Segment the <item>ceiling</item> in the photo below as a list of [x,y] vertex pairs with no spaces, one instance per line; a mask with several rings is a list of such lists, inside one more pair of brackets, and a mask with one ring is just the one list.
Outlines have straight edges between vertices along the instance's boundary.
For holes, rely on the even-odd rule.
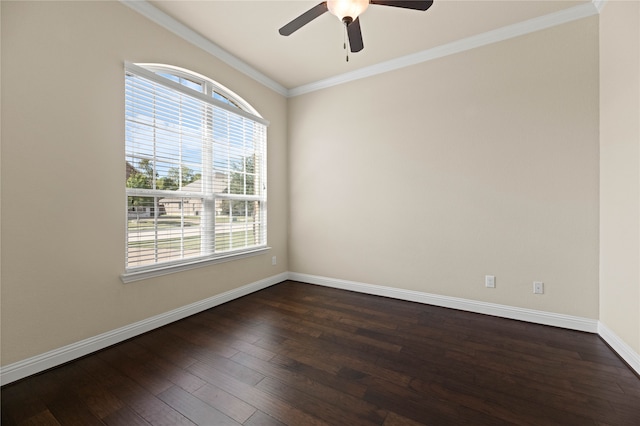
[[345,59],[346,52],[343,48],[344,32],[343,26],[335,16],[326,13],[287,37],[281,36],[277,29],[320,2],[317,0],[236,0],[232,1],[148,0],[146,6],[155,13],[165,14],[194,31],[286,89],[290,90],[414,54],[540,17],[564,15],[573,10],[591,6],[591,0],[435,0],[431,8],[425,12],[375,5],[371,5],[360,18],[365,49],[360,52],[349,54],[349,63]]

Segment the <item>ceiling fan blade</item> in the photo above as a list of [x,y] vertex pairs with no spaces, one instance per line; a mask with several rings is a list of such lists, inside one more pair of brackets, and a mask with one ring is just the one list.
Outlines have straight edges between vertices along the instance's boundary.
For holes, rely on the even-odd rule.
[[351,52],[357,52],[361,51],[364,47],[359,18],[356,18],[355,20],[347,24],[347,33]]
[[370,3],[372,4],[410,9],[425,11],[430,8],[433,3],[433,0],[397,0],[371,0]]
[[284,36],[288,36],[316,18],[328,11],[327,2],[323,1],[317,5],[291,21],[279,29],[279,33]]

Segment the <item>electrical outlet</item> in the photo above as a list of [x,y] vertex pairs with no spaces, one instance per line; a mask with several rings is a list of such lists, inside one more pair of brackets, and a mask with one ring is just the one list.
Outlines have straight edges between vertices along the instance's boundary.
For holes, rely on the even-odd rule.
[[276,265],[277,263],[277,258],[276,256],[272,256],[272,265]]
[[533,284],[533,293],[536,294],[543,294],[544,292],[544,283],[542,282],[534,281]]
[[495,276],[490,275],[486,275],[485,278],[485,286],[488,288],[495,288]]

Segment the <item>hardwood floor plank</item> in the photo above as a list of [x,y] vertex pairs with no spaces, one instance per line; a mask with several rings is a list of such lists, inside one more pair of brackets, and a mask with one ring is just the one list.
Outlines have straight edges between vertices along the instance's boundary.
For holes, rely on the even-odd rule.
[[98,353],[98,356],[103,359],[114,369],[118,371],[123,375],[130,378],[139,384],[144,388],[153,394],[158,394],[172,387],[174,384],[165,378],[159,369],[155,368],[151,365],[138,359],[133,358],[125,351],[124,346],[119,345],[102,352]]
[[193,422],[153,394],[146,392],[141,388],[132,383],[124,383],[116,388],[112,389],[113,393],[127,400],[127,405],[139,416],[152,425],[157,426],[194,426]]
[[150,424],[139,416],[132,410],[128,407],[124,407],[120,409],[110,414],[110,415],[103,419],[104,423],[109,426],[149,426]]
[[[183,346],[189,348],[190,352],[199,362],[208,364],[216,368],[220,369],[233,376],[239,380],[251,385],[256,383],[263,379],[263,376],[256,372],[235,362],[229,358],[239,352],[233,348],[233,350],[221,351],[218,349],[210,352],[208,347],[192,344],[193,341],[202,341],[201,337],[191,338],[183,334],[178,334],[178,331],[174,331],[174,337],[184,339]],[[191,335],[201,335],[203,331],[192,329],[188,331],[183,324],[179,326],[181,332]],[[222,344],[223,340],[219,340],[216,344],[219,348]],[[220,355],[221,352],[230,357]]]
[[332,425],[346,424],[368,426],[379,425],[384,417],[375,416],[375,412],[372,419],[360,415],[350,410],[346,410],[336,405],[326,402],[318,395],[311,395],[278,380],[267,377],[255,387],[259,389],[291,404],[294,404],[304,411]]
[[[279,302],[276,304],[281,307],[283,299],[289,305],[298,307],[302,317],[316,323],[327,326],[327,322],[334,326],[338,326],[341,324],[348,326],[346,330],[351,332],[360,327],[391,329],[398,327],[390,321],[388,315],[381,316],[379,312],[360,307],[354,310],[353,305],[339,305],[333,300],[328,300],[323,304],[321,300],[309,298],[305,298],[298,300],[289,296],[282,297],[278,296]],[[267,303],[273,306],[277,302]]]
[[255,345],[240,341],[236,341],[229,343],[233,348],[240,351],[230,358],[233,359],[241,353],[247,354],[265,361],[268,361],[272,359],[276,356],[276,353],[267,350]]
[[278,343],[279,354],[283,354],[301,363],[325,370],[329,374],[335,375],[345,366],[361,370],[397,383],[408,384],[410,377],[394,370],[375,364],[380,355],[387,352],[374,351],[369,348],[363,349],[359,344],[337,343],[332,340],[326,340],[322,338],[313,340],[301,338],[284,340]]
[[[204,312],[200,315],[190,317],[185,320],[185,324],[197,324],[205,333],[209,334],[214,330],[216,338],[226,341],[240,340],[249,343],[253,343],[262,337],[258,334],[254,334],[254,330],[260,327],[261,323],[250,327],[244,326],[217,314],[212,310]],[[226,354],[220,354],[226,356]]]
[[89,410],[99,418],[102,419],[108,416],[112,413],[119,410],[124,407],[124,403],[121,401],[110,392],[99,384],[95,383],[91,383],[78,388],[74,393],[78,400],[82,402]]
[[179,342],[174,341],[173,336],[167,331],[168,327],[164,327],[142,335],[135,339],[136,343],[150,351],[155,353],[162,358],[175,365],[184,369],[198,361],[197,359],[193,358],[192,353]]
[[179,338],[208,353],[220,357],[231,357],[237,352],[225,344],[223,339],[220,339],[206,327],[192,322],[188,318],[174,324],[174,326],[167,328],[168,333],[172,335],[172,338]]
[[617,382],[620,388],[625,395],[636,398],[640,401],[640,387],[637,386],[639,377],[635,376],[629,377],[624,377],[618,377]]
[[260,411],[256,411],[244,424],[244,426],[285,426],[285,424],[280,422],[274,418]]
[[398,386],[368,375],[363,381],[370,384],[364,399],[370,403],[385,408],[411,420],[425,424],[446,425],[455,425],[471,422],[476,424],[491,425],[510,424],[497,418],[471,409],[454,400],[440,399],[428,393],[421,394],[401,386]]
[[[346,380],[340,376],[340,370],[335,374],[328,374],[326,371],[282,355],[278,355],[270,360],[270,363],[282,368],[295,374],[298,374],[310,380],[340,389],[344,392],[355,397],[362,398],[366,390],[366,386],[360,384],[350,380]],[[274,374],[269,374],[273,377],[278,377]]]
[[[192,343],[194,339],[185,336],[190,333],[189,327],[185,327],[184,324],[172,324],[172,327],[167,327],[167,334],[161,338],[168,340],[169,344],[189,354],[189,357],[194,361],[181,367],[186,370],[190,366],[198,362],[209,359],[216,360],[223,358],[230,357],[236,354],[237,350],[231,348],[221,351],[218,349],[209,350],[208,347]],[[200,333],[196,330],[192,330],[193,334]],[[164,353],[160,350],[159,354],[164,357]],[[200,339],[197,336],[195,340]],[[167,357],[167,361],[171,361]]]
[[[241,363],[248,365],[264,374],[266,379],[275,379],[287,386],[309,395],[313,395],[323,401],[342,409],[351,411],[358,417],[380,423],[386,415],[386,411],[365,402],[359,397],[351,395],[344,390],[351,386],[348,380],[336,376],[322,375],[320,381],[312,380],[305,374],[295,372],[278,365],[260,360],[245,354],[236,356]],[[264,381],[255,386],[259,388],[264,385]],[[362,395],[365,390],[362,386]]]
[[44,411],[39,413],[31,417],[20,423],[21,426],[60,426],[61,424],[53,415],[48,409]]
[[21,424],[31,418],[42,415],[42,413],[49,413],[43,416],[51,415],[46,405],[42,400],[38,392],[33,392],[33,388],[38,382],[35,376],[29,381],[20,381],[2,390],[1,397],[2,410],[0,410],[1,420],[1,424],[5,425],[14,424]]
[[347,367],[379,378],[401,386],[407,386],[411,379],[409,375],[394,369],[388,368],[376,362],[372,362],[368,360],[340,353],[332,353],[329,358],[342,368]]
[[[322,370],[330,374],[336,374],[339,368],[335,363],[323,356],[319,356],[318,352],[315,348],[311,348],[294,340],[286,339],[282,340],[276,339],[264,339],[255,343],[259,346],[275,352],[279,355],[284,353],[289,358],[301,364],[307,365],[317,369]],[[321,353],[327,353],[324,349]]]
[[280,356],[275,359],[270,361],[266,361],[253,357],[248,354],[240,353],[235,356],[234,360],[253,369],[260,372],[266,377],[270,377],[285,381],[292,386],[322,386],[334,389],[338,389],[350,396],[358,398],[362,396],[367,388],[360,386],[355,385],[350,381],[333,374],[328,374],[324,371],[314,370],[313,367],[307,366],[290,359]]
[[279,299],[275,299],[267,297],[266,298],[264,293],[253,299],[255,302],[269,306],[274,307],[277,311],[281,311],[287,314],[291,313],[293,314],[297,314],[297,316],[304,316],[309,314],[309,307],[305,305],[297,303],[288,303],[290,302],[282,303]]
[[214,360],[210,358],[209,359],[201,361],[219,370],[241,382],[252,386],[264,379],[264,376],[258,372],[254,370],[236,362],[231,359],[222,358]]
[[167,380],[180,387],[188,392],[192,392],[207,384],[197,377],[188,373],[182,368],[166,360],[157,354],[158,352],[148,350],[147,348],[137,345],[136,341],[130,341],[128,347],[138,346],[140,350],[128,352],[130,357],[140,362],[152,364],[153,368],[157,368],[160,374],[164,376]]
[[239,426],[240,424],[224,414],[193,395],[183,390],[175,385],[157,396],[170,406],[198,425],[204,425],[208,424],[220,426]]
[[207,384],[193,393],[193,395],[225,414],[239,423],[243,423],[248,419],[256,412],[255,408],[242,400],[210,384]]
[[60,424],[72,426],[80,426],[103,425],[103,422],[91,412],[89,408],[80,401],[76,399],[72,396],[63,394],[56,398],[47,401],[47,405],[51,413]]
[[422,378],[427,379],[443,377],[450,380],[457,380],[464,383],[472,380],[477,370],[474,365],[460,361],[448,351],[432,353],[426,357],[422,351],[417,357],[414,352],[403,350],[403,352],[393,357],[379,357],[376,364],[381,367],[393,370],[410,378]]
[[[585,414],[585,410],[576,412],[571,410],[557,409],[557,405],[564,406],[574,401],[572,399],[562,398],[547,398],[544,393],[530,392],[524,392],[518,387],[509,388],[510,392],[500,388],[496,390],[496,382],[490,387],[477,387],[451,380],[442,379],[425,381],[416,379],[411,383],[411,388],[423,394],[428,394],[443,400],[455,400],[460,405],[486,414],[509,423],[536,426],[542,424],[589,424],[590,420]],[[611,410],[610,406],[599,406],[593,410]],[[595,401],[584,401],[585,405]],[[550,405],[549,401],[554,401]]]
[[[327,325],[315,325],[322,330],[321,339],[337,344],[365,352],[371,350],[381,350],[391,352],[399,352],[403,346],[376,339],[356,333],[349,333]],[[302,321],[303,324],[311,326],[310,322]]]
[[190,371],[198,375],[205,380],[234,396],[245,401],[250,401],[252,406],[285,424],[293,426],[300,425],[308,425],[319,426],[328,424],[314,416],[311,415],[279,398],[272,396],[267,393],[239,381],[232,377],[227,375],[216,369],[204,364],[198,363],[189,368]]
[[316,327],[309,327],[308,324],[301,324],[301,320],[296,318],[284,317],[279,317],[274,328],[274,324],[263,324],[263,327],[259,326],[257,327],[260,331],[264,330],[270,333],[275,333],[281,336],[291,338],[297,338],[297,336],[303,336],[313,338],[319,338],[323,331]]
[[260,325],[262,322],[260,312],[253,309],[247,304],[252,300],[249,298],[242,298],[233,300],[233,304],[225,304],[217,306],[215,310],[210,311],[215,313],[216,317],[221,317],[228,321],[229,324],[233,324],[237,327],[250,328]]
[[422,426],[425,424],[404,417],[390,411],[382,426]]

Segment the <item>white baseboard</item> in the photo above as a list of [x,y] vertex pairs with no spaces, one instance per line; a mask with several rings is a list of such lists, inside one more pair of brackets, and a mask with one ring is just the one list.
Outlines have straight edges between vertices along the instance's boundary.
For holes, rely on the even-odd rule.
[[0,369],[0,384],[4,385],[62,364],[152,330],[254,292],[260,290],[288,279],[288,273],[285,272],[220,294],[194,303],[93,337],[5,366]]
[[598,326],[598,334],[635,372],[640,376],[640,354],[637,353],[621,339],[603,323],[599,321]]
[[298,273],[289,272],[289,279],[374,295],[444,307],[524,321],[576,330],[594,333],[598,331],[598,320],[547,312],[472,300],[408,290],[349,281]]
[[640,355],[632,349],[604,324],[596,320],[585,318],[471,300],[337,279],[293,272],[285,272],[150,318],[18,362],[0,368],[0,384],[4,385],[73,360],[165,325],[276,284],[288,279],[298,281],[357,292],[484,314],[598,334],[608,344],[640,375]]

